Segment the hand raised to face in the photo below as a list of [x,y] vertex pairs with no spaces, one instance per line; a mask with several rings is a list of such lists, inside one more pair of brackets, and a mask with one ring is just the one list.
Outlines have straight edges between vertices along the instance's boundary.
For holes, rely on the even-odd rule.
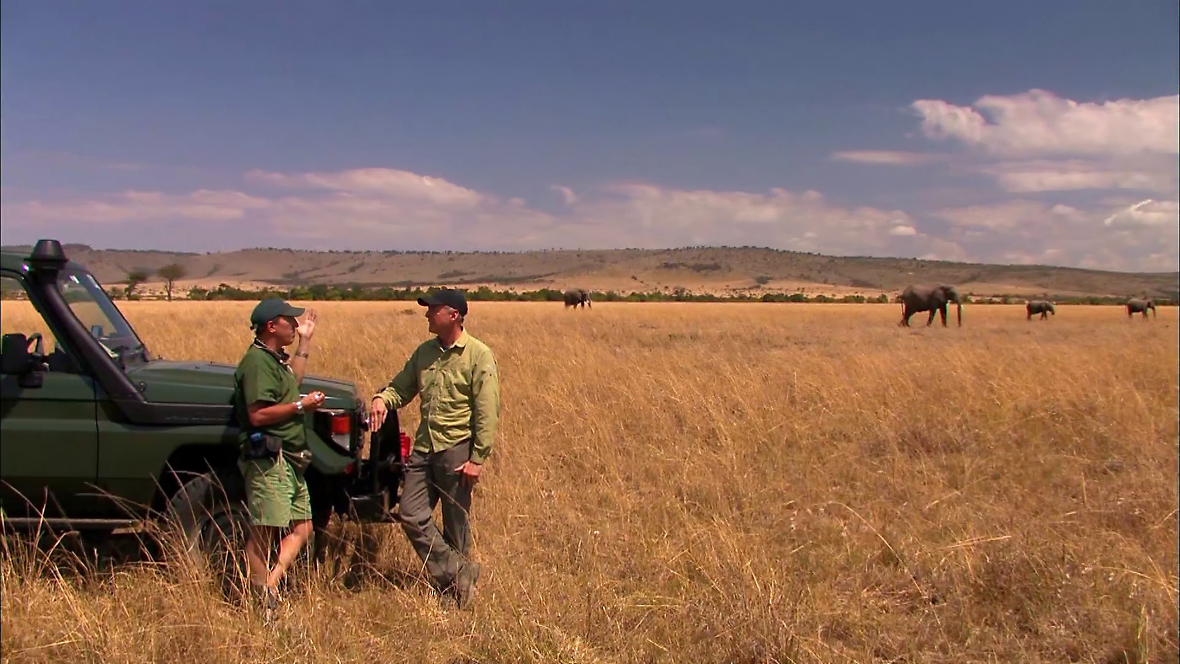
[[305,314],[303,320],[298,323],[297,332],[300,337],[305,340],[310,340],[314,333],[316,326],[318,315],[314,309],[309,309]]

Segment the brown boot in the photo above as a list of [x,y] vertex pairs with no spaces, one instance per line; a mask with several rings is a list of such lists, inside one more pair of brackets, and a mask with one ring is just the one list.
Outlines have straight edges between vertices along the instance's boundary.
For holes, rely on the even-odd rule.
[[249,599],[256,609],[260,611],[263,617],[264,623],[271,623],[277,620],[279,612],[280,602],[277,589],[263,585],[250,583]]
[[266,623],[273,623],[279,618],[279,608],[280,601],[277,588],[267,587],[265,591],[265,602],[264,619]]
[[464,609],[468,607],[474,599],[476,583],[480,575],[481,567],[479,563],[472,561],[464,564],[460,570],[455,580],[454,589],[457,602],[460,609]]

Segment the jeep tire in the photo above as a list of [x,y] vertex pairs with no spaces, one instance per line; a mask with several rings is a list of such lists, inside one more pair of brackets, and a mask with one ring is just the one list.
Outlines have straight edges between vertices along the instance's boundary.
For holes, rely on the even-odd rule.
[[170,555],[177,555],[181,564],[192,565],[197,569],[205,569],[227,598],[239,596],[246,590],[247,570],[244,548],[249,520],[245,505],[245,490],[243,481],[236,469],[219,469],[199,474],[190,473],[176,474],[180,485],[168,504],[168,517],[172,527],[168,529],[169,539],[165,544],[166,550]]

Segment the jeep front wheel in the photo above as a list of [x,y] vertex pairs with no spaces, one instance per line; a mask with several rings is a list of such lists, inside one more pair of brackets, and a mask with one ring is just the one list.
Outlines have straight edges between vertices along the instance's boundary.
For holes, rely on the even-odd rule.
[[169,502],[169,514],[174,526],[170,532],[174,535],[166,544],[167,550],[185,562],[207,571],[227,598],[239,595],[245,588],[247,573],[244,548],[249,520],[245,507],[245,490],[240,474],[232,470],[196,474],[182,481],[181,486]]

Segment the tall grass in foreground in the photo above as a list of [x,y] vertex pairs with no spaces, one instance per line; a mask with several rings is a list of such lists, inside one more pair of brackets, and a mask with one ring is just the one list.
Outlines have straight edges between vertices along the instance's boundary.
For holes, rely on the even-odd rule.
[[[400,532],[389,527],[339,527],[345,543],[376,542],[362,569],[348,551],[293,590],[283,623],[271,628],[219,597],[200,576],[146,564],[95,568],[79,576],[60,575],[17,544],[0,562],[3,661],[168,661],[971,662],[1164,662],[1178,659],[1177,314],[1169,308],[1147,324],[1111,307],[1061,307],[1053,320],[1026,322],[1021,307],[967,307],[964,328],[899,329],[897,305],[596,305],[592,311],[563,311],[559,304],[475,304],[468,328],[497,352],[505,407],[496,450],[474,500],[475,553],[485,566],[473,611],[449,610],[418,583],[418,564]],[[427,333],[420,308],[410,303],[318,303],[321,323],[310,371],[355,380],[366,395],[388,380]],[[169,357],[236,362],[249,339],[247,303],[128,303],[126,310],[153,350]],[[28,314],[4,303],[5,332]],[[416,403],[403,413],[408,431],[417,423]]]

